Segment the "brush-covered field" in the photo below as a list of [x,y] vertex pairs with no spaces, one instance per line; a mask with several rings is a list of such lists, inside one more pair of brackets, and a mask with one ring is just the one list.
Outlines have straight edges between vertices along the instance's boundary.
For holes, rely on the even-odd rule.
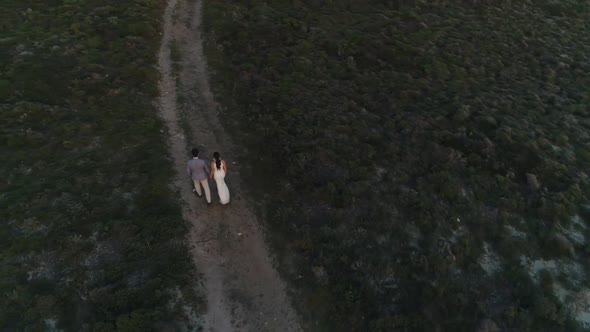
[[590,197],[590,4],[584,1],[260,1],[215,0],[204,3],[209,59],[218,98],[229,126],[244,141],[245,159],[256,167],[248,181],[259,189],[258,198],[266,200],[266,221],[280,255],[280,269],[296,288],[296,303],[313,331],[458,331],[491,328],[513,331],[575,331],[590,328],[589,247]]
[[160,330],[184,319],[185,307],[201,304],[200,296],[192,290],[196,277],[184,237],[187,227],[182,219],[180,207],[170,185],[173,174],[166,148],[165,132],[156,109],[158,74],[155,57],[160,43],[161,18],[165,3],[154,0],[117,1],[94,0],[0,0],[0,244],[0,331],[139,331]]

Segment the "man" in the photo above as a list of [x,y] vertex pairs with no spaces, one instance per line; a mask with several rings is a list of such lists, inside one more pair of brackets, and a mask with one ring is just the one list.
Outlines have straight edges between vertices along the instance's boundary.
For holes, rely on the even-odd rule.
[[211,198],[210,191],[208,183],[208,175],[209,171],[208,168],[209,166],[207,161],[199,158],[199,151],[197,148],[193,148],[192,151],[193,158],[187,162],[187,172],[191,177],[193,181],[196,194],[200,197],[202,197],[201,186],[204,188],[206,200],[208,205],[212,204],[211,203]]

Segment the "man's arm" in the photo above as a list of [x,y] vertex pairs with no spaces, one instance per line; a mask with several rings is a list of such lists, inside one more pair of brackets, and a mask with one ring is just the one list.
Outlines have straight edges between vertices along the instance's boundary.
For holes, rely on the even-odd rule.
[[189,164],[187,161],[186,171],[187,169],[187,173],[190,177],[192,175],[191,170],[189,166]]
[[210,165],[209,160],[204,160],[204,169],[206,173],[206,174],[210,174],[211,173],[211,169]]

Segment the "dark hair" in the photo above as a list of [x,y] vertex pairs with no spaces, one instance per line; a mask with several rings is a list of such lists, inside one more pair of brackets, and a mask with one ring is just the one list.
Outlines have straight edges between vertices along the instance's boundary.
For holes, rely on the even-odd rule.
[[220,154],[218,152],[214,152],[213,157],[214,157],[217,169],[221,169],[221,163]]
[[196,148],[194,148],[193,147],[192,152],[193,157],[198,157],[199,153],[199,150]]

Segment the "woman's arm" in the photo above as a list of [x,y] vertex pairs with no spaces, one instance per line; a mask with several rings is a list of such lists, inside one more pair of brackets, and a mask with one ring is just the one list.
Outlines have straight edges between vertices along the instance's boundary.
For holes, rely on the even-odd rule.
[[215,170],[215,166],[213,161],[211,164],[211,171],[209,177],[211,180],[214,176]]
[[227,175],[227,165],[225,161],[222,161],[222,164],[225,172]]

